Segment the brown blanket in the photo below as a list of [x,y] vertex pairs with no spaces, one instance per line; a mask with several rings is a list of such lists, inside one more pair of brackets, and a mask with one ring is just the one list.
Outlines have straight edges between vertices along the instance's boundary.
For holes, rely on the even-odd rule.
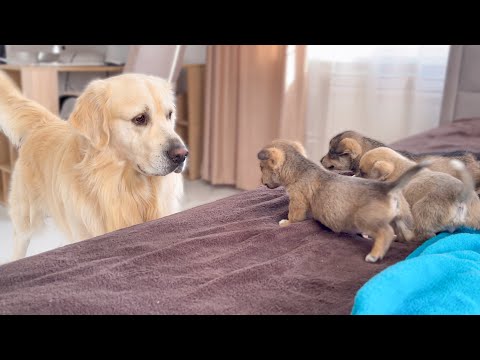
[[418,134],[392,144],[392,147],[398,150],[404,150],[417,153],[426,152],[466,150],[472,151],[477,153],[480,152],[480,118],[468,119],[457,120],[450,124],[439,127],[429,131]]
[[[278,221],[287,216],[288,198],[282,188],[271,190],[262,187],[158,220],[128,228],[11,263],[0,267],[0,314],[349,314],[356,291],[371,277],[388,266],[404,258],[415,248],[417,244],[394,243],[384,260],[378,264],[365,263],[364,258],[371,246],[371,241],[358,236],[338,235],[311,220],[280,229]],[[396,144],[395,148],[421,151],[470,149],[480,152],[480,120],[474,121],[461,121]]]

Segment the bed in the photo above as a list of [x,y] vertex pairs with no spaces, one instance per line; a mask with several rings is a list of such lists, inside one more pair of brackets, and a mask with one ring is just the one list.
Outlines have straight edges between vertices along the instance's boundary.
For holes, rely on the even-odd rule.
[[[395,242],[384,260],[377,264],[365,263],[364,258],[371,246],[371,241],[358,236],[333,233],[315,221],[309,220],[284,228],[278,227],[278,221],[286,216],[288,211],[288,197],[283,188],[272,190],[262,187],[243,193],[167,217],[121,230],[0,266],[0,314],[350,314],[357,290],[370,278],[384,269],[408,256],[420,244]],[[465,149],[480,152],[480,118],[457,121],[393,144],[393,148],[418,152]]]
[[[0,314],[350,314],[356,293],[372,277],[411,254],[421,244],[394,242],[385,259],[377,264],[365,263],[364,258],[371,248],[371,241],[362,237],[333,233],[312,219],[280,229],[277,222],[287,216],[289,199],[283,188],[272,190],[262,187],[160,219],[128,228],[0,266]],[[480,95],[480,74],[472,64],[480,63],[480,46],[452,46],[441,116],[441,126],[392,144],[395,149],[416,152],[466,150],[480,152],[480,117],[479,101],[472,100]],[[469,117],[451,122],[465,114]]]

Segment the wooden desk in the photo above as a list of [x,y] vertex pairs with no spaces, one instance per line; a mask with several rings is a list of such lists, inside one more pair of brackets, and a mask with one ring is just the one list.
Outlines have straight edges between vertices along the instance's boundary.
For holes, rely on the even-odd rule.
[[[0,70],[5,71],[14,80],[25,95],[29,98],[38,102],[54,113],[59,115],[58,73],[63,72],[108,72],[117,73],[122,72],[123,66],[86,66],[64,65],[10,65],[0,65]],[[0,204],[7,204],[11,173],[17,157],[17,151],[4,134],[0,130]]]
[[123,71],[123,66],[87,66],[65,65],[53,65],[49,64],[41,65],[12,65],[6,64],[0,66],[0,70],[7,72],[22,90],[27,97],[38,102],[54,113],[59,115],[59,102],[58,79],[58,73],[63,72],[108,72],[119,73]]
[[205,76],[205,64],[191,64],[183,66],[180,78],[185,77],[186,87],[186,92],[177,94],[176,99],[177,116],[176,125],[176,131],[185,142],[189,150],[187,166],[186,177],[191,180],[195,180],[200,178],[201,165],[203,148],[204,102]]

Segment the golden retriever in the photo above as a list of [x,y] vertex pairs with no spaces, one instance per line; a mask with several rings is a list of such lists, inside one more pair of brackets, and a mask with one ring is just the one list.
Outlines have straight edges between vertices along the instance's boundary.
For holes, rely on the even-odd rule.
[[0,126],[12,142],[19,147],[19,156],[13,172],[9,197],[10,214],[14,228],[14,260],[25,256],[33,232],[43,225],[45,216],[51,216],[59,228],[67,235],[69,242],[75,242],[171,214],[179,210],[179,204],[183,191],[182,172],[188,152],[183,142],[174,130],[175,118],[174,97],[170,83],[157,77],[138,74],[126,74],[91,82],[80,96],[68,121],[62,120],[37,103],[23,96],[10,78],[0,71]]

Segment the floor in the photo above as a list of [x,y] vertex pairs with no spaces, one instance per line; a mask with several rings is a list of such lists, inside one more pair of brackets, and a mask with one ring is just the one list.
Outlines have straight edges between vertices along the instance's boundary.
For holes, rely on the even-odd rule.
[[[183,210],[191,208],[223,198],[242,192],[242,191],[229,186],[213,186],[202,180],[189,181],[185,180],[185,192],[182,207]],[[47,225],[41,233],[38,233],[33,236],[27,252],[27,256],[33,255],[65,245],[64,239],[61,232],[55,226],[51,218],[48,218],[46,222]],[[6,262],[10,257],[13,250],[13,244],[12,235],[13,233],[12,224],[9,218],[6,208],[0,205],[0,264]]]

